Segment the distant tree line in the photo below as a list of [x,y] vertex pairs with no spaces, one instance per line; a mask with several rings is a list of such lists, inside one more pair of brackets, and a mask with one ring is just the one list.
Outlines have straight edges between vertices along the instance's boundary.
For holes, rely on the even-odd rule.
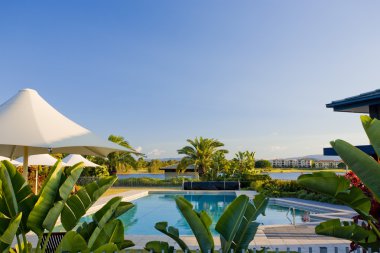
[[255,160],[255,152],[248,151],[240,151],[236,153],[232,159],[227,159],[226,156],[230,151],[223,149],[224,144],[216,139],[199,137],[193,140],[189,139],[187,141],[189,145],[185,146],[176,152],[184,157],[180,161],[174,160],[163,161],[159,159],[146,159],[145,155],[136,151],[123,136],[111,135],[107,139],[130,150],[130,152],[114,152],[110,154],[105,158],[92,156],[86,156],[86,158],[102,166],[101,167],[88,169],[84,174],[86,176],[97,176],[109,174],[122,173],[144,172],[151,173],[161,173],[160,168],[176,164],[178,164],[177,169],[180,173],[186,170],[192,164],[201,178],[209,180],[220,178],[237,177],[241,178],[258,173],[258,168],[271,168],[271,163],[266,160]]

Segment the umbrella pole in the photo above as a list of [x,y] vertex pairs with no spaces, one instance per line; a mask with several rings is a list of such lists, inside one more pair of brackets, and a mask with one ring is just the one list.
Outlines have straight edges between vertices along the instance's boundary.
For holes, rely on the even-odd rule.
[[26,146],[24,146],[24,151],[23,166],[23,175],[24,179],[28,182],[28,147]]
[[39,194],[38,193],[38,175],[39,167],[41,166],[37,166],[36,171],[35,186],[35,195]]

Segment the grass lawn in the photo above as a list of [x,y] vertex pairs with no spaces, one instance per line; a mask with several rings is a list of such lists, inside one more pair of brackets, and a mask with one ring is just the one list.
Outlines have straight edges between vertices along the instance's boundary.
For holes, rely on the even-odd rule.
[[103,197],[115,194],[117,194],[125,192],[131,190],[131,188],[121,187],[112,187],[108,189],[102,196]]

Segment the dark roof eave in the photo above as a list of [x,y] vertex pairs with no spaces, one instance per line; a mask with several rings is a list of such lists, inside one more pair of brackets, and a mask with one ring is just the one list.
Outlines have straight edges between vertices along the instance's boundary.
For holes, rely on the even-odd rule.
[[[350,97],[345,99],[334,101],[326,105],[327,108],[333,108],[335,112],[336,111],[340,111],[347,110],[360,107],[367,107],[371,105],[379,105],[380,103],[380,89],[374,91],[358,95],[359,96]],[[367,109],[366,111],[362,111],[364,112],[368,112]]]

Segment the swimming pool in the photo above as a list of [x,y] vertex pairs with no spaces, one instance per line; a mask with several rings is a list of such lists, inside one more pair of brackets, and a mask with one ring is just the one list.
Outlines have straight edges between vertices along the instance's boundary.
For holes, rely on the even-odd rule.
[[[123,222],[126,235],[163,235],[154,228],[155,223],[161,221],[167,221],[170,226],[177,227],[181,235],[192,235],[192,232],[186,221],[181,215],[176,206],[174,198],[179,195],[184,196],[187,200],[191,202],[194,207],[197,211],[204,210],[209,214],[213,221],[211,228],[213,235],[219,234],[214,229],[217,221],[225,209],[236,197],[235,192],[221,193],[190,193],[186,194],[170,193],[149,193],[149,195],[132,201],[136,206],[123,215],[119,217]],[[291,224],[293,219],[292,214],[289,210],[289,207],[284,207],[270,203],[266,210],[266,216],[259,216],[257,221],[264,225],[283,224]],[[304,211],[295,209],[295,220],[297,224],[302,223],[302,218]],[[92,221],[91,215],[81,218],[81,222],[87,221],[88,222]]]

